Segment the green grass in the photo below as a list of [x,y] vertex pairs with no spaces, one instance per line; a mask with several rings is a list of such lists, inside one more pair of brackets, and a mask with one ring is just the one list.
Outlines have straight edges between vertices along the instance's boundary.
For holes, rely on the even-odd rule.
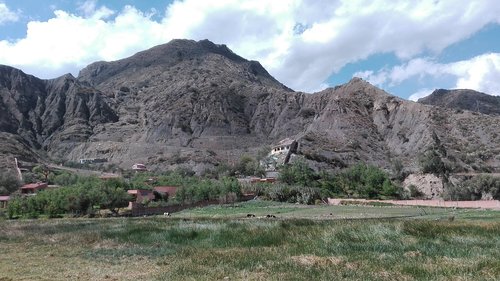
[[[425,209],[406,207],[334,206],[305,206],[264,202],[249,202],[233,206],[215,206],[176,213],[171,217],[96,219],[69,219],[0,221],[0,280],[66,280],[71,279],[94,280],[220,280],[227,277],[231,280],[500,280],[500,212],[473,210]],[[267,214],[275,214],[277,218],[259,218]],[[246,218],[246,213],[255,213],[257,218]]]

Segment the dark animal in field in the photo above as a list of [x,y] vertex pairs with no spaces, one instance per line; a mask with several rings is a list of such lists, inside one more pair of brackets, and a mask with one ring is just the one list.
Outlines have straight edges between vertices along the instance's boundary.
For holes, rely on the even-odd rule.
[[255,215],[253,214],[247,214],[247,217],[255,217]]
[[276,216],[275,215],[271,215],[269,214],[265,216],[268,218],[276,218]]

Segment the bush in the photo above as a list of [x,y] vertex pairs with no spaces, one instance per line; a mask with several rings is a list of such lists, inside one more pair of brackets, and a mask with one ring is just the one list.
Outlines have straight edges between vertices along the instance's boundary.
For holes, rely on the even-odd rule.
[[347,195],[347,196],[357,198],[370,198],[393,197],[399,197],[402,193],[401,187],[395,185],[391,182],[389,177],[385,172],[378,168],[370,165],[362,164],[358,164],[340,173],[336,176],[331,184],[331,188],[336,192]]
[[448,170],[448,169],[445,164],[442,160],[439,154],[436,150],[429,150],[424,153],[424,154],[420,156],[419,161],[422,173],[432,173],[437,175],[441,175],[445,174]]
[[298,160],[291,164],[282,166],[280,170],[279,179],[282,182],[291,185],[313,186],[317,178],[316,174],[314,172],[307,164],[307,163],[302,160]]
[[62,187],[55,189],[50,189],[38,192],[36,196],[20,197],[15,197],[10,200],[7,208],[8,218],[22,217],[35,218],[41,215],[46,215],[50,217],[56,217],[62,214],[72,214],[76,216],[91,214],[98,208],[103,208],[108,209],[117,214],[119,208],[127,206],[131,198],[119,181],[111,181],[103,182],[95,178],[84,178],[87,180],[81,180],[72,186]]
[[280,202],[284,202],[306,204],[314,204],[318,200],[322,200],[321,191],[319,188],[307,187],[295,186],[291,186],[280,184],[274,184],[264,191],[264,196],[271,200]]
[[14,174],[6,172],[2,172],[4,173],[0,173],[0,195],[9,195],[15,191],[19,188],[21,184],[19,180]]
[[482,199],[491,198],[498,200],[500,199],[500,178],[487,175],[481,175],[465,181],[455,186],[451,184],[447,185],[443,196],[445,200],[478,200]]

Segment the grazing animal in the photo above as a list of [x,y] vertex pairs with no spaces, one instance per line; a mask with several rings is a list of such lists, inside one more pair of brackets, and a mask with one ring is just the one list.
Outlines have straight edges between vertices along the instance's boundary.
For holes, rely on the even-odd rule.
[[276,218],[276,216],[275,215],[271,215],[269,214],[265,216],[268,218]]
[[253,214],[247,214],[247,217],[255,217],[255,215]]
[[167,217],[170,217],[170,213],[169,212],[165,212],[163,215]]

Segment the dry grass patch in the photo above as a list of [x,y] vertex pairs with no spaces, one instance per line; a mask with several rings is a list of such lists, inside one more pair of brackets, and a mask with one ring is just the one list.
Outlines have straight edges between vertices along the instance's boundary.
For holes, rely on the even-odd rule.
[[314,255],[300,255],[298,256],[294,256],[290,257],[291,260],[299,265],[304,266],[330,266],[334,265],[335,266],[340,265],[345,263],[344,259],[340,257],[322,257]]

